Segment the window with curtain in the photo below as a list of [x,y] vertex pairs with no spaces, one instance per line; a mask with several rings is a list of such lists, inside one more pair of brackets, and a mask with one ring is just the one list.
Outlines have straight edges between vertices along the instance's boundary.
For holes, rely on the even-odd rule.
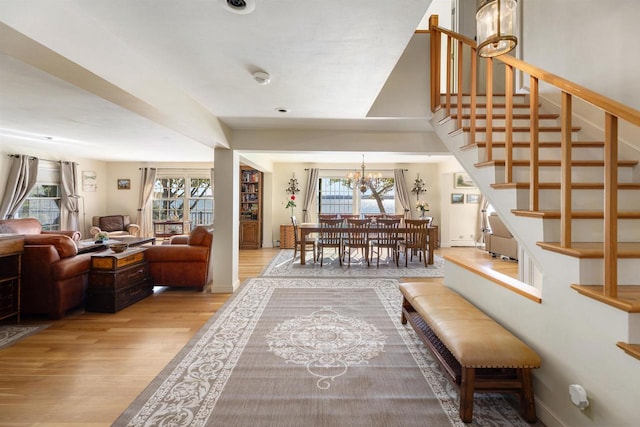
[[41,224],[44,231],[61,230],[61,201],[60,166],[59,162],[40,160],[38,168],[37,179],[36,184],[25,200],[16,217],[23,218],[37,218]]
[[152,217],[154,221],[173,220],[190,220],[192,226],[213,223],[214,214],[213,207],[213,190],[209,171],[188,170],[184,171],[166,171],[158,170],[158,175],[154,184],[152,208]]
[[379,179],[377,184],[373,188],[369,187],[365,193],[361,193],[359,189],[354,189],[347,179],[343,177],[322,176],[322,172],[319,180],[317,200],[318,211],[320,214],[341,213],[349,213],[369,214],[384,213],[391,214],[395,213],[395,199],[394,178],[388,177],[383,177]]

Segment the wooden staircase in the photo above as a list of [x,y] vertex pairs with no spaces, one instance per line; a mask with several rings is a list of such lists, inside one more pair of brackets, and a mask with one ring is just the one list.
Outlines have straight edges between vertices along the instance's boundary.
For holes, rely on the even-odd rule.
[[[432,23],[431,37],[432,107],[435,125],[446,128],[449,141],[462,141],[461,145],[451,147],[457,158],[465,156],[476,159],[466,171],[476,180],[489,179],[488,187],[498,192],[509,191],[515,193],[514,206],[493,206],[500,212],[542,223],[542,240],[534,242],[538,247],[558,255],[560,264],[565,256],[588,262],[598,262],[602,275],[599,281],[565,284],[584,296],[631,314],[640,312],[640,277],[634,277],[632,265],[640,260],[640,183],[637,176],[638,159],[619,157],[618,120],[640,127],[640,112],[627,107],[509,56],[499,57],[506,67],[504,87],[510,89],[501,94],[494,94],[493,60],[486,60],[486,93],[478,94],[476,77],[478,66],[473,41],[437,27],[437,21]],[[605,114],[602,140],[594,140],[592,129],[587,133],[572,124],[572,97],[580,97]],[[556,86],[563,96],[560,111],[542,111],[538,93],[539,80]],[[452,45],[457,44],[457,59],[447,64],[446,78],[439,77],[441,37],[447,37],[447,57],[453,57]],[[530,75],[530,94],[513,94],[513,76],[516,69]],[[640,343],[618,342],[618,347],[640,360]],[[441,93],[440,80],[445,80],[445,88],[470,87],[470,93],[460,93],[451,88]],[[465,62],[470,63],[468,70],[463,68]],[[464,53],[470,56],[463,62]]]

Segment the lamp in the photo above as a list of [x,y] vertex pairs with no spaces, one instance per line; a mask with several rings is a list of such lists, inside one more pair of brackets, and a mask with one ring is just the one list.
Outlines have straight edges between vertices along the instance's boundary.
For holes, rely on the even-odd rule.
[[364,155],[363,153],[362,158],[361,171],[350,172],[347,176],[349,186],[351,187],[351,182],[355,183],[353,188],[358,188],[363,194],[367,191],[367,187],[373,187],[377,186],[380,178],[381,178],[381,174],[379,173],[366,175],[365,170]]
[[298,187],[298,182],[296,178],[295,177],[295,173],[294,173],[289,181],[289,186],[284,190],[288,193],[294,195],[298,192],[300,191]]
[[477,50],[478,55],[482,57],[494,57],[510,52],[517,44],[517,38],[514,34],[515,30],[515,26],[517,5],[516,0],[484,0],[481,4],[476,14],[478,47]]
[[71,198],[83,200],[82,201],[83,220],[82,225],[82,232],[84,238],[84,234],[86,231],[86,214],[84,198],[83,196],[77,194],[73,194],[69,196]]
[[417,174],[417,177],[415,181],[414,180],[414,185],[411,191],[411,192],[416,194],[418,200],[420,194],[426,191],[423,180],[419,178],[419,174]]

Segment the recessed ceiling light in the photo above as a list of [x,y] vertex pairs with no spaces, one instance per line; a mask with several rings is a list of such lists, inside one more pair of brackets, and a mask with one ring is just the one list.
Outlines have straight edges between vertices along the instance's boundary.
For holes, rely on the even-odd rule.
[[247,14],[252,12],[255,8],[255,0],[219,0],[222,4],[224,9],[233,13],[238,14]]
[[282,113],[287,113],[291,111],[287,108],[281,107],[279,107],[275,109],[277,112]]

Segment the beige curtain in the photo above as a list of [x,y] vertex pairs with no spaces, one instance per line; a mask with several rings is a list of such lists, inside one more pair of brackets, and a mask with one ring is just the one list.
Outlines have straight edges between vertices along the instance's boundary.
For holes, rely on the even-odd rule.
[[403,169],[394,169],[394,181],[396,192],[396,196],[402,207],[404,212],[405,219],[410,219],[410,208],[411,204],[410,195],[406,183],[404,171]]
[[311,217],[308,211],[311,207],[316,194],[318,185],[319,169],[317,168],[312,168],[308,170],[308,177],[305,189],[304,201],[303,210],[303,222],[311,222]]
[[14,217],[24,202],[27,196],[36,184],[39,160],[33,157],[25,155],[12,155],[12,162],[7,179],[4,196],[0,205],[0,218],[5,219],[10,219]]
[[153,188],[155,181],[157,172],[156,168],[141,168],[141,183],[139,199],[138,214],[137,223],[140,227],[140,237],[146,237],[153,236],[153,231],[152,216],[150,211],[150,207],[152,199]]
[[67,230],[79,230],[78,224],[79,220],[79,201],[77,183],[77,165],[72,162],[68,162],[60,161],[61,185],[61,196],[62,204],[61,209],[65,209],[67,212],[67,220],[65,228]]

